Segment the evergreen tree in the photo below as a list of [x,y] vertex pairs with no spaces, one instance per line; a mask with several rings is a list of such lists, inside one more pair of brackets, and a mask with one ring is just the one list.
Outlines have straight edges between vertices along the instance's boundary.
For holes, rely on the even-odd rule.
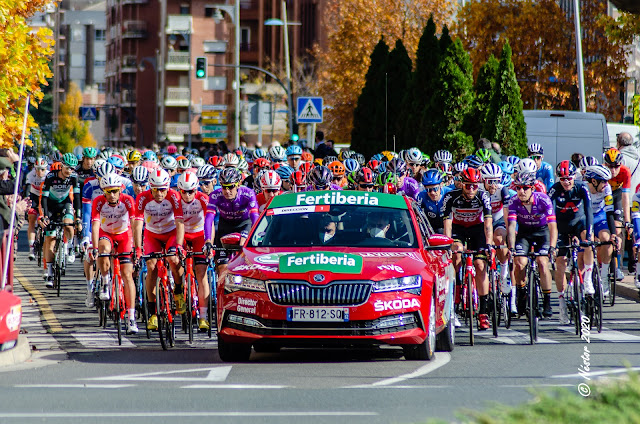
[[469,117],[468,122],[465,126],[465,132],[473,137],[474,140],[478,140],[481,136],[486,120],[487,111],[489,107],[498,70],[499,62],[492,54],[485,64],[480,68],[474,88],[475,96]]
[[365,84],[360,95],[354,112],[353,123],[353,129],[351,135],[351,148],[362,153],[368,157],[385,149],[385,124],[384,120],[385,108],[385,84],[389,49],[382,36],[371,55],[371,62],[365,78]]
[[526,156],[527,150],[526,125],[523,114],[523,103],[521,99],[520,91],[511,57],[511,50],[508,40],[504,44],[499,64],[498,71],[492,94],[489,108],[486,115],[486,120],[482,135],[490,140],[501,144],[503,153],[509,155]]
[[423,121],[425,125],[430,121],[430,142],[426,150],[430,153],[440,149],[448,149],[458,158],[464,157],[473,151],[473,139],[463,131],[463,125],[470,111],[473,100],[473,89],[472,67],[468,53],[464,49],[460,40],[457,40],[450,45],[440,63],[434,94],[430,108],[425,111],[431,114],[423,116]]
[[444,24],[442,31],[439,42],[440,52],[441,55],[445,55],[449,47],[453,44],[453,40],[450,36],[448,26]]
[[399,138],[402,142],[424,149],[427,132],[421,125],[422,117],[425,109],[429,106],[437,73],[438,66],[440,59],[439,41],[436,35],[436,26],[432,15],[424,29],[418,45],[416,56],[416,65],[403,100],[403,112],[398,123],[404,125]]
[[412,62],[404,45],[399,38],[396,42],[395,47],[390,53],[388,57],[387,74],[387,108],[386,121],[388,128],[387,142],[389,147],[394,145],[394,135],[396,139],[396,150],[408,148],[414,145],[408,141],[400,139],[399,136],[402,130],[405,117],[402,115],[403,99],[410,81],[412,66]]

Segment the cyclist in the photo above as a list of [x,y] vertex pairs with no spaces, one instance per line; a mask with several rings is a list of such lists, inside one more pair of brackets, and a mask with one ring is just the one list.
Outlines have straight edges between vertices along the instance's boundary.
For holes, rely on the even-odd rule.
[[[185,243],[191,246],[193,252],[202,252],[204,247],[204,235],[205,215],[211,212],[207,211],[208,196],[198,190],[199,182],[197,176],[192,172],[189,171],[182,173],[178,180],[178,188],[180,192],[184,223],[185,239]],[[207,299],[210,294],[209,286],[206,275],[207,267],[207,262],[204,254],[194,256],[195,272],[195,276],[198,283],[198,291],[199,313],[198,326],[201,331],[206,331],[210,328],[207,319]]]
[[[549,259],[548,255],[555,256],[557,241],[557,230],[556,219],[552,203],[548,196],[544,193],[534,191],[536,178],[534,173],[519,173],[515,181],[516,195],[510,201],[508,212],[508,243],[511,255],[527,255],[530,251],[530,247],[535,243],[534,252],[543,255],[536,258],[540,274],[540,283],[543,295],[543,316],[552,317],[552,310],[550,299],[552,279],[548,265]],[[525,286],[527,277],[524,273],[529,258],[520,256],[514,258],[514,276],[516,284],[517,306],[518,314],[525,314],[526,296]]]
[[[504,217],[508,215],[508,209],[511,195],[507,187],[501,185],[503,174],[501,169],[496,163],[488,162],[480,169],[485,191],[489,194],[492,211],[493,235],[493,241],[496,246],[506,246],[507,229]],[[500,285],[502,293],[506,295],[510,293],[511,289],[508,279],[509,274],[508,257],[508,248],[504,247],[496,251],[496,258],[500,265]],[[489,151],[485,149],[480,149],[485,151],[489,160],[491,156]]]
[[[613,178],[610,168],[601,165],[587,167],[583,179],[588,185],[592,201],[594,234],[600,242],[606,242],[610,241],[615,242],[619,250],[621,244],[621,240],[616,234],[615,230],[617,218],[621,215],[621,210],[615,209],[612,191],[609,181]],[[608,295],[610,287],[608,276],[609,268],[613,251],[613,245],[603,245],[598,247],[597,256],[601,267],[600,272],[604,296]],[[591,295],[595,293],[593,286],[589,286],[585,283],[585,293]]]
[[83,149],[82,156],[82,160],[80,164],[76,167],[76,174],[78,175],[79,185],[82,188],[87,178],[94,176],[93,168],[93,164],[95,163],[98,152],[94,147],[88,147]]
[[434,160],[434,167],[438,168],[437,167],[437,165],[443,163],[452,163],[453,159],[452,154],[447,150],[439,150],[437,151],[436,151],[433,158]]
[[447,187],[443,187],[443,181],[441,173],[433,168],[426,171],[422,181],[425,190],[419,193],[418,200],[433,230],[437,233],[444,234],[444,227],[441,209],[443,200],[445,195],[453,189]]
[[[298,191],[328,190],[341,190],[342,188],[336,184],[332,183],[333,175],[330,169],[326,166],[315,166],[311,171],[306,177],[306,182],[309,184],[306,188],[306,190],[302,189],[303,190],[298,189]],[[298,181],[296,181],[292,184],[298,186]],[[292,176],[296,176],[295,172]]]
[[[442,211],[444,234],[456,241],[451,250],[455,252],[461,252],[466,241],[468,250],[489,250],[493,239],[493,228],[490,198],[487,192],[478,189],[481,178],[480,172],[473,168],[469,168],[461,173],[462,189],[452,190],[445,195],[443,200]],[[478,327],[482,331],[490,328],[488,316],[488,303],[489,283],[486,271],[486,265],[482,254],[474,258],[474,264],[476,272],[476,279],[477,291],[480,298],[480,308],[478,316]],[[457,273],[463,264],[460,255],[454,255],[454,266]]]
[[405,160],[410,171],[409,176],[413,178],[417,181],[422,181],[423,175],[426,171],[426,167],[422,167],[424,160],[422,153],[418,148],[412,146],[405,154]]
[[[119,254],[132,252],[132,228],[135,218],[134,198],[122,192],[123,187],[121,177],[113,172],[101,178],[100,185],[104,193],[92,201],[91,224],[92,245],[97,247],[92,249],[92,256],[97,259],[101,279],[100,300],[110,300],[111,275],[109,271],[111,262],[108,257],[97,257],[98,254],[108,254],[112,252]],[[120,257],[121,269],[121,275],[124,287],[124,296],[128,314],[127,327],[127,334],[136,334],[138,330],[135,318],[135,302],[136,290],[133,278],[133,268],[130,257]],[[87,298],[93,297],[93,291],[90,286],[87,291]]]
[[333,184],[337,185],[341,188],[344,188],[347,184],[347,180],[345,177],[345,168],[343,164],[339,161],[333,161],[328,167],[332,174],[332,178]]
[[357,172],[355,177],[356,185],[356,191],[363,191],[372,192],[374,189],[374,173],[370,168],[364,167]]
[[[241,172],[235,168],[226,168],[220,173],[219,178],[222,187],[214,191],[209,197],[204,231],[205,239],[205,245],[209,251],[210,257],[213,244],[220,247],[220,238],[231,233],[237,232],[241,234],[241,245],[245,241],[251,226],[258,220],[258,206],[254,192],[250,189],[241,185]],[[219,271],[225,270],[229,259],[227,252],[217,251],[216,255]],[[212,226],[214,218],[218,212],[220,216],[217,231]]]
[[[604,155],[603,163],[611,172],[612,177],[609,182],[611,187],[614,205],[614,210],[623,212],[615,216],[616,221],[622,224],[616,227],[615,232],[618,238],[622,239],[622,230],[625,225],[628,229],[631,221],[630,216],[630,193],[631,173],[628,167],[622,164],[624,156],[617,148],[610,148]],[[616,278],[621,281],[624,276],[618,267],[616,270]]]
[[[550,189],[549,196],[554,205],[558,230],[558,254],[556,261],[555,281],[559,297],[559,306],[560,324],[565,325],[570,322],[564,293],[566,286],[567,247],[575,239],[583,241],[593,241],[593,215],[589,190],[585,182],[574,180],[578,170],[572,162],[566,160],[559,163],[556,168],[556,174],[559,179]],[[579,261],[584,264],[584,282],[585,292],[593,293],[592,275],[594,263],[593,249],[585,249],[579,253]]]
[[291,145],[285,151],[287,163],[293,168],[296,169],[299,165],[302,158],[301,156],[303,152],[301,147],[297,145]]
[[244,179],[242,184],[257,191],[260,189],[258,180],[257,176],[261,171],[271,169],[271,165],[267,158],[258,158],[254,161],[251,175],[250,175]]
[[262,190],[256,197],[256,200],[259,206],[259,210],[261,213],[274,197],[282,193],[281,191],[282,181],[277,172],[272,170],[266,170],[260,176],[259,183]]
[[130,176],[133,172],[134,168],[140,165],[141,159],[142,161],[142,156],[139,151],[135,150],[132,150],[132,151],[128,153],[126,157],[127,161],[127,163],[125,167],[125,171],[124,171],[127,176]]
[[396,192],[398,194],[405,195],[417,201],[417,196],[420,191],[420,187],[417,181],[413,178],[408,176],[407,165],[405,161],[397,158],[394,158],[388,162],[386,170],[391,172],[397,175]]
[[45,158],[38,158],[35,163],[33,169],[27,174],[25,183],[28,189],[28,195],[31,202],[31,207],[28,212],[28,232],[29,254],[29,260],[35,260],[34,241],[35,243],[35,227],[38,214],[38,210],[40,207],[40,197],[41,189],[47,173],[48,164]]
[[553,167],[548,163],[543,161],[544,155],[544,151],[541,145],[537,143],[533,143],[528,146],[528,154],[529,158],[535,162],[537,170],[536,171],[536,179],[540,181],[545,185],[545,194],[554,183],[554,178]]
[[213,192],[217,183],[217,177],[216,179],[217,172],[215,168],[211,165],[207,164],[199,168],[196,174],[198,178],[199,182],[199,190],[208,196]]
[[148,180],[149,173],[148,169],[143,166],[139,165],[132,169],[131,175],[131,179],[133,186],[134,193],[136,197],[145,191],[149,189]]
[[[159,169],[150,173],[149,178],[150,189],[140,194],[136,200],[136,221],[133,228],[136,258],[139,258],[143,237],[143,221],[144,225],[144,255],[165,250],[169,252],[177,252],[179,257],[183,255],[184,229],[183,213],[180,196],[177,192],[169,188],[171,178],[166,171]],[[146,327],[151,330],[157,330],[157,318],[155,306],[155,284],[157,276],[156,259],[146,259],[147,271],[146,286],[150,318]],[[175,256],[167,257],[176,286],[174,291],[176,304],[179,313],[184,313],[184,298],[182,294],[182,269],[179,258]]]
[[[638,190],[633,196],[631,203],[631,215],[633,227],[634,245],[636,260],[640,257],[640,193]],[[635,284],[636,288],[640,290],[640,266],[636,266],[635,280]]]
[[[76,226],[80,231],[82,226],[81,217],[81,201],[80,190],[77,175],[74,170],[78,163],[77,158],[71,153],[66,153],[61,159],[62,168],[58,171],[52,171],[47,174],[43,183],[41,199],[42,214],[39,218],[40,224],[46,230],[44,246],[45,258],[47,269],[44,276],[48,289],[53,287],[52,273],[54,252],[52,243],[54,227],[51,223],[51,219],[67,224],[73,223],[75,210],[75,220]],[[75,259],[73,248],[69,246],[69,242],[64,242],[62,247],[69,263],[73,263]],[[64,226],[65,239],[70,242],[74,237],[74,226]]]

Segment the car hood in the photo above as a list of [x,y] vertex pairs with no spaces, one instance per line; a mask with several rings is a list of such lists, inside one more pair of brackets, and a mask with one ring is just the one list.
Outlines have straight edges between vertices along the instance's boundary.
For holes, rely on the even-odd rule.
[[425,262],[417,249],[396,249],[383,251],[376,249],[335,248],[327,249],[288,248],[244,248],[242,254],[235,258],[229,265],[230,272],[252,278],[264,280],[271,279],[285,279],[302,280],[321,285],[334,280],[381,280],[398,277],[421,274],[425,267]]

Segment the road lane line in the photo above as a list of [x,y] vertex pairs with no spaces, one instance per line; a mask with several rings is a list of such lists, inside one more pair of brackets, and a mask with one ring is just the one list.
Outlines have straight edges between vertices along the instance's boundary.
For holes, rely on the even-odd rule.
[[56,317],[49,303],[43,294],[15,267],[14,268],[14,275],[15,277],[29,294],[35,299],[42,314],[44,320],[46,321],[49,328],[52,333],[58,333],[63,331],[63,329]]
[[[508,344],[530,344],[530,334],[521,332],[510,329],[499,328],[498,333],[498,337],[493,337],[493,332],[482,332],[474,333],[474,337],[480,337],[491,341]],[[539,336],[535,344],[555,344],[561,342]]]
[[179,388],[186,389],[280,389],[289,388],[292,386],[278,385],[261,385],[239,384],[196,384],[192,385],[182,386]]
[[131,348],[135,346],[130,340],[123,336],[121,339],[123,344],[119,345],[118,344],[116,329],[114,329],[109,332],[93,333],[72,333],[71,335],[84,347],[92,349],[104,349],[123,348]]
[[[203,383],[210,382],[220,382],[225,381],[233,366],[219,366],[217,367],[200,368],[179,370],[165,371],[146,373],[109,376],[103,377],[85,378],[81,380],[121,381],[177,381],[185,383],[190,381]],[[171,377],[166,375],[201,373],[208,372],[206,377],[179,376]]]
[[130,417],[134,418],[143,417],[153,418],[174,417],[285,417],[330,416],[342,417],[343,416],[379,416],[378,412],[360,411],[309,411],[291,412],[287,411],[253,412],[218,412],[214,411],[208,412],[189,411],[145,412],[105,412],[101,411],[87,412],[81,412],[0,412],[0,418],[93,418],[97,417],[116,418],[126,418]]
[[595,377],[612,374],[619,374],[626,373],[630,371],[640,371],[640,367],[633,367],[629,368],[621,368],[609,370],[597,371],[590,372],[582,374],[579,373],[571,374],[555,375],[549,377],[551,378],[578,378],[591,377]]
[[451,359],[451,355],[447,352],[439,352],[435,354],[435,359],[411,373],[406,374],[395,377],[382,380],[369,384],[361,385],[345,386],[340,388],[363,388],[383,386],[389,386],[396,383],[419,377],[423,376],[447,364]]
[[[602,332],[598,333],[595,329],[590,332],[590,338],[600,340],[611,342],[624,343],[640,343],[640,336],[638,336],[615,330],[610,330],[609,328],[603,327]],[[572,326],[562,326],[557,328],[567,332],[575,332],[575,328]]]
[[55,388],[53,389],[62,388],[78,388],[83,389],[87,388],[108,389],[115,389],[129,387],[135,387],[135,384],[106,384],[102,385],[96,384],[24,384],[20,385],[16,385],[13,387],[20,388]]

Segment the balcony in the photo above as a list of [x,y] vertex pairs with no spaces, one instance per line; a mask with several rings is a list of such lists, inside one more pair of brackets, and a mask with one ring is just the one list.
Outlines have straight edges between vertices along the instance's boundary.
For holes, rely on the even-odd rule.
[[165,133],[170,141],[175,143],[184,142],[184,136],[189,134],[189,123],[165,123]]
[[136,105],[136,94],[134,91],[130,90],[123,90],[121,94],[121,99],[120,106],[123,107],[135,107]]
[[121,0],[121,2],[123,5],[136,4],[147,4],[148,2],[148,0]]
[[182,52],[170,51],[167,55],[167,60],[165,64],[165,69],[171,71],[188,71],[190,68],[190,56],[188,52]]
[[122,63],[121,72],[126,73],[133,73],[137,72],[137,57],[134,55],[126,55],[122,57]]
[[188,87],[167,87],[167,90],[165,100],[165,106],[189,107],[190,103],[190,95]]
[[116,24],[116,25],[110,27],[109,32],[109,39],[110,41],[115,39],[119,37],[121,34],[121,30],[120,25]]
[[128,21],[124,21],[123,25],[122,34],[122,38],[133,38],[138,39],[147,37],[147,23],[144,21],[138,21],[130,20]]
[[122,124],[121,129],[121,137],[127,139],[131,139],[133,138],[135,140],[136,131],[135,124]]
[[170,35],[173,34],[190,34],[192,30],[192,15],[169,15],[167,21],[166,34]]

